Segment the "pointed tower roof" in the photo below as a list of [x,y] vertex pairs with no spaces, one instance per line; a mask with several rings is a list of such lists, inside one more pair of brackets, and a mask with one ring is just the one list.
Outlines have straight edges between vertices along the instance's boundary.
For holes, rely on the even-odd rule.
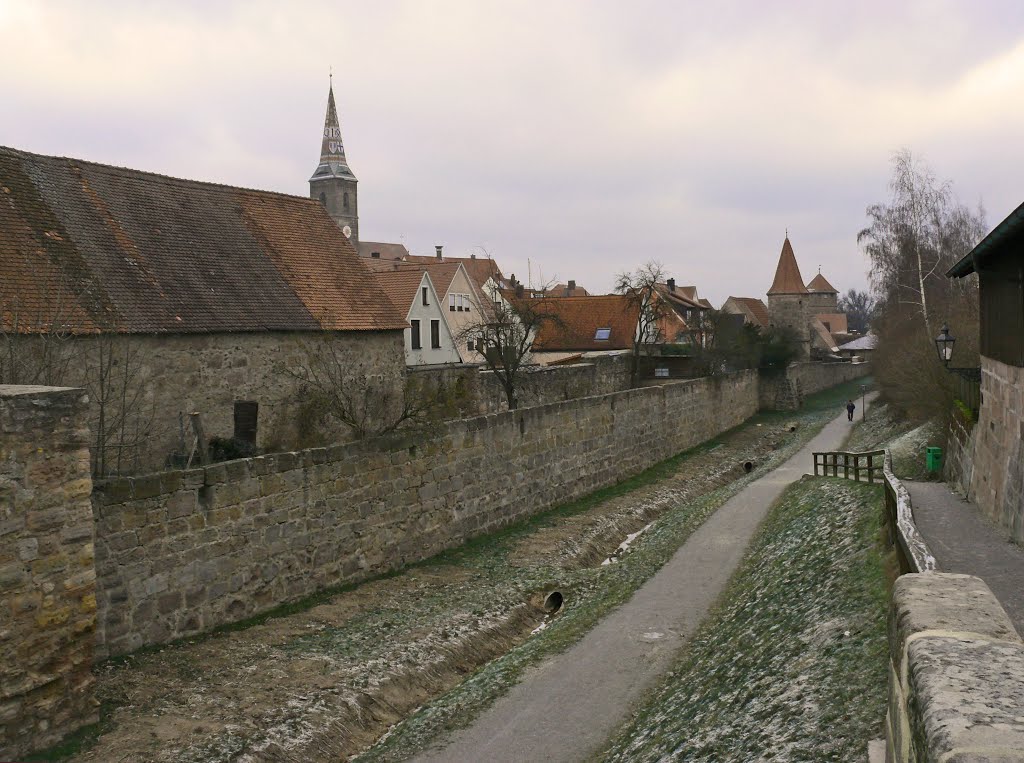
[[838,292],[819,271],[819,272],[811,282],[807,286],[807,290],[815,292],[824,292],[838,294]]
[[338,177],[355,180],[355,176],[348,165],[342,140],[340,126],[335,101],[332,82],[329,88],[328,101],[323,133],[320,161],[310,181],[334,177]]
[[790,241],[787,236],[784,242],[772,285],[768,292],[769,296],[775,294],[804,294],[808,293],[801,276]]

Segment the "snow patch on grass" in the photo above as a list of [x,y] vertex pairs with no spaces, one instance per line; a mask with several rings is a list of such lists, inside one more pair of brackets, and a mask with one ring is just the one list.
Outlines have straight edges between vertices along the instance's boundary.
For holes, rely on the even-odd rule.
[[886,705],[886,585],[879,550],[875,548],[881,492],[878,487],[827,479],[805,479],[788,490],[772,512],[714,614],[702,626],[679,663],[651,701],[619,735],[603,759],[612,761],[695,760],[853,760],[865,757],[867,740],[879,736]]

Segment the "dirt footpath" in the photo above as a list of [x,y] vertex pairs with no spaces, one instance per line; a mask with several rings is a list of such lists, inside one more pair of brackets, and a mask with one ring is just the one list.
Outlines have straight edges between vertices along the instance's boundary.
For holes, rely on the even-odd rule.
[[446,692],[477,668],[525,641],[546,621],[534,595],[559,587],[565,588],[570,606],[574,592],[600,594],[599,587],[617,579],[607,571],[617,563],[609,559],[626,539],[668,511],[747,476],[744,463],[761,461],[797,442],[786,421],[776,418],[745,426],[673,462],[654,477],[640,478],[632,489],[611,488],[602,500],[586,499],[401,572],[337,594],[305,610],[237,630],[131,657],[98,667],[98,693],[105,706],[97,740],[86,739],[75,761],[335,761],[365,749],[390,727],[429,700]]

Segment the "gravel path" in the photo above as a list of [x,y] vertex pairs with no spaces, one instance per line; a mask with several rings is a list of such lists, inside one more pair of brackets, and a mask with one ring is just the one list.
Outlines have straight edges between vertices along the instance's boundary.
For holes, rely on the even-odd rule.
[[812,451],[839,450],[851,427],[844,411],[783,466],[754,482],[724,504],[627,603],[604,619],[577,644],[529,672],[512,690],[472,724],[414,759],[419,762],[546,761],[556,762],[585,760],[597,753],[649,687],[668,669],[672,659],[713,605],[740,562],[748,544],[769,507],[785,487],[812,469]]
[[1002,604],[1019,633],[1024,633],[1024,549],[1008,541],[1008,533],[983,516],[977,506],[954,494],[945,483],[904,481],[904,484],[910,492],[915,522],[936,559],[940,571],[975,575],[983,579],[989,586]]

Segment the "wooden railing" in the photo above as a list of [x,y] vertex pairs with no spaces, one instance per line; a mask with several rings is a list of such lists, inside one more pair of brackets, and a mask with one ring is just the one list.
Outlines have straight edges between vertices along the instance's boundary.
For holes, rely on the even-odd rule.
[[881,482],[883,478],[885,450],[866,452],[813,452],[814,462],[814,476],[840,476],[858,481],[866,481],[870,483]]
[[834,476],[872,483],[880,482],[884,485],[885,507],[885,521],[889,545],[896,551],[901,574],[934,572],[936,568],[936,561],[914,523],[910,494],[893,472],[891,454],[884,450],[866,452],[834,452],[814,453],[814,475],[819,476]]

